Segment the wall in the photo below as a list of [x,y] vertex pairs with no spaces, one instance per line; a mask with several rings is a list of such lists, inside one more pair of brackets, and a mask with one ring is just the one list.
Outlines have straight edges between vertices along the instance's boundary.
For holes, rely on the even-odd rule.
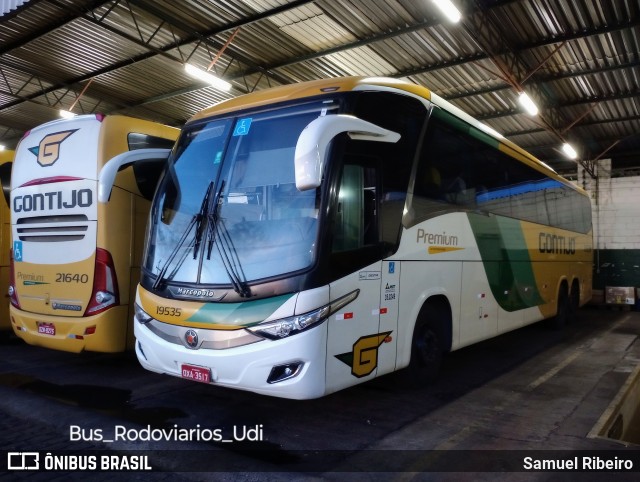
[[595,290],[604,290],[605,286],[629,286],[640,287],[640,177],[611,177],[611,160],[599,160],[595,167],[598,178],[596,182],[580,165],[578,171],[578,184],[589,192],[592,201],[594,237],[594,278],[593,285]]

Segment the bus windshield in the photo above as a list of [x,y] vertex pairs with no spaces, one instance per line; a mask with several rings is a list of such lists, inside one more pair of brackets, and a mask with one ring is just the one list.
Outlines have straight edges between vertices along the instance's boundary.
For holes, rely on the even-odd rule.
[[337,102],[324,100],[231,118],[209,120],[187,128],[183,131],[172,160],[170,160],[153,202],[145,260],[145,269],[157,278],[154,287],[167,283],[241,286],[252,281],[274,277],[308,268],[314,262],[320,197],[318,189],[299,192],[295,184],[294,155],[296,142],[303,128],[316,118],[337,109]]

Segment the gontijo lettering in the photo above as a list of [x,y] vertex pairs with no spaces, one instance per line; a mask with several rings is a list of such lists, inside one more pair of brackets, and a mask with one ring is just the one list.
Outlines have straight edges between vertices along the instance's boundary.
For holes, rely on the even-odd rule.
[[541,253],[564,254],[569,254],[571,255],[576,253],[576,237],[568,237],[542,232],[539,235],[539,250]]
[[91,189],[81,189],[79,190],[73,190],[68,193],[61,191],[55,191],[44,193],[29,194],[16,196],[13,201],[13,209],[15,213],[24,212],[40,211],[58,209],[69,209],[77,207],[88,207],[92,205],[93,201],[93,194]]

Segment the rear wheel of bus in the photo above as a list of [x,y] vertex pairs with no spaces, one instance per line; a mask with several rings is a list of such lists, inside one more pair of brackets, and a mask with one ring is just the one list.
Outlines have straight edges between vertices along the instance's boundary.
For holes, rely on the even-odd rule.
[[579,282],[576,278],[572,284],[569,297],[569,311],[568,322],[571,323],[575,322],[578,317],[578,313],[580,298]]
[[572,315],[571,299],[570,299],[566,282],[563,282],[560,287],[558,295],[557,310],[555,317],[549,319],[549,327],[554,330],[562,330],[571,319]]

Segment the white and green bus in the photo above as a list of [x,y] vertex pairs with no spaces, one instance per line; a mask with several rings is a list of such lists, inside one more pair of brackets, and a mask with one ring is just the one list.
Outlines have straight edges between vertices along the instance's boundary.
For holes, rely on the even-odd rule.
[[212,384],[294,399],[316,398],[400,369],[421,384],[434,377],[443,354],[549,317],[561,326],[591,295],[592,247],[590,201],[585,194],[541,162],[425,88],[395,79],[345,78],[297,84],[251,94],[218,104],[192,117],[183,129],[152,201],[134,323],[137,359],[148,370]]

